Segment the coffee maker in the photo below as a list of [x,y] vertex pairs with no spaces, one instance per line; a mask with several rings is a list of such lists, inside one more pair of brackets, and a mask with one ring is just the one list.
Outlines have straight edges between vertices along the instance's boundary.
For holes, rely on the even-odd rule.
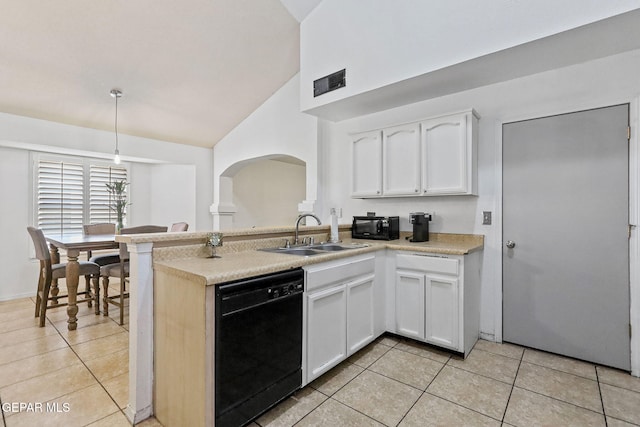
[[431,214],[426,213],[422,212],[415,212],[409,214],[409,220],[412,225],[413,223],[413,235],[410,241],[413,242],[424,242],[429,241],[429,221],[431,221]]

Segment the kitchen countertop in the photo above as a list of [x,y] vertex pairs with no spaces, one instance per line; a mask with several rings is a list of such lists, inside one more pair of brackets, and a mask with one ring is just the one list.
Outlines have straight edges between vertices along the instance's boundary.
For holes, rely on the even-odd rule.
[[208,286],[235,280],[343,258],[374,252],[378,250],[387,249],[429,253],[440,255],[463,255],[483,249],[483,235],[471,235],[432,233],[428,242],[414,243],[404,239],[410,233],[402,233],[399,240],[388,241],[351,239],[344,239],[343,244],[356,243],[369,245],[366,247],[310,256],[304,256],[274,253],[255,250],[221,254],[221,258],[204,258],[194,257],[170,260],[154,261],[154,267],[156,271],[163,272],[192,280]]

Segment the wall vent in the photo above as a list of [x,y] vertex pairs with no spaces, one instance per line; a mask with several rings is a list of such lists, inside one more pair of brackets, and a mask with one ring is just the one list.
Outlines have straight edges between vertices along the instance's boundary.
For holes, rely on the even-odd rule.
[[346,79],[345,77],[346,69],[343,69],[314,81],[314,97],[316,97],[323,94],[337,89],[346,86]]

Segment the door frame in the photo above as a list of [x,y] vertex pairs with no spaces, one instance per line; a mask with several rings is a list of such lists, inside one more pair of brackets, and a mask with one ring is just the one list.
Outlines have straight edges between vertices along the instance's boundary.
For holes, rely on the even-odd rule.
[[496,228],[494,246],[498,255],[496,262],[496,278],[494,294],[494,305],[495,311],[494,326],[495,342],[502,342],[503,328],[503,265],[502,261],[503,257],[503,208],[502,204],[503,194],[502,182],[503,176],[503,140],[502,129],[503,125],[508,123],[576,112],[629,103],[629,124],[631,131],[631,137],[629,141],[629,221],[632,226],[629,242],[630,314],[630,322],[632,330],[632,335],[630,339],[631,365],[631,374],[636,377],[640,376],[640,296],[640,237],[639,233],[640,191],[640,107],[640,97],[635,97],[630,100],[607,100],[599,102],[595,105],[575,105],[559,110],[541,111],[537,113],[504,117],[496,120],[495,125],[496,145],[495,162],[496,213],[495,224]]

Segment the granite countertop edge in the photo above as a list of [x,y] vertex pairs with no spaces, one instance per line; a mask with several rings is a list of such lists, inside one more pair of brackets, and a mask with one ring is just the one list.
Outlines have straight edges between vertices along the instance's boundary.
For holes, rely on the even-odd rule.
[[310,256],[302,256],[267,252],[256,250],[248,250],[240,252],[221,254],[221,258],[203,258],[195,257],[158,261],[154,261],[154,270],[171,275],[204,283],[209,286],[227,282],[276,272],[368,253],[386,249],[425,253],[431,253],[435,255],[464,255],[483,250],[483,235],[474,241],[457,242],[435,241],[419,243],[402,240],[386,241],[362,240],[347,241],[343,243],[366,243],[366,247]]

